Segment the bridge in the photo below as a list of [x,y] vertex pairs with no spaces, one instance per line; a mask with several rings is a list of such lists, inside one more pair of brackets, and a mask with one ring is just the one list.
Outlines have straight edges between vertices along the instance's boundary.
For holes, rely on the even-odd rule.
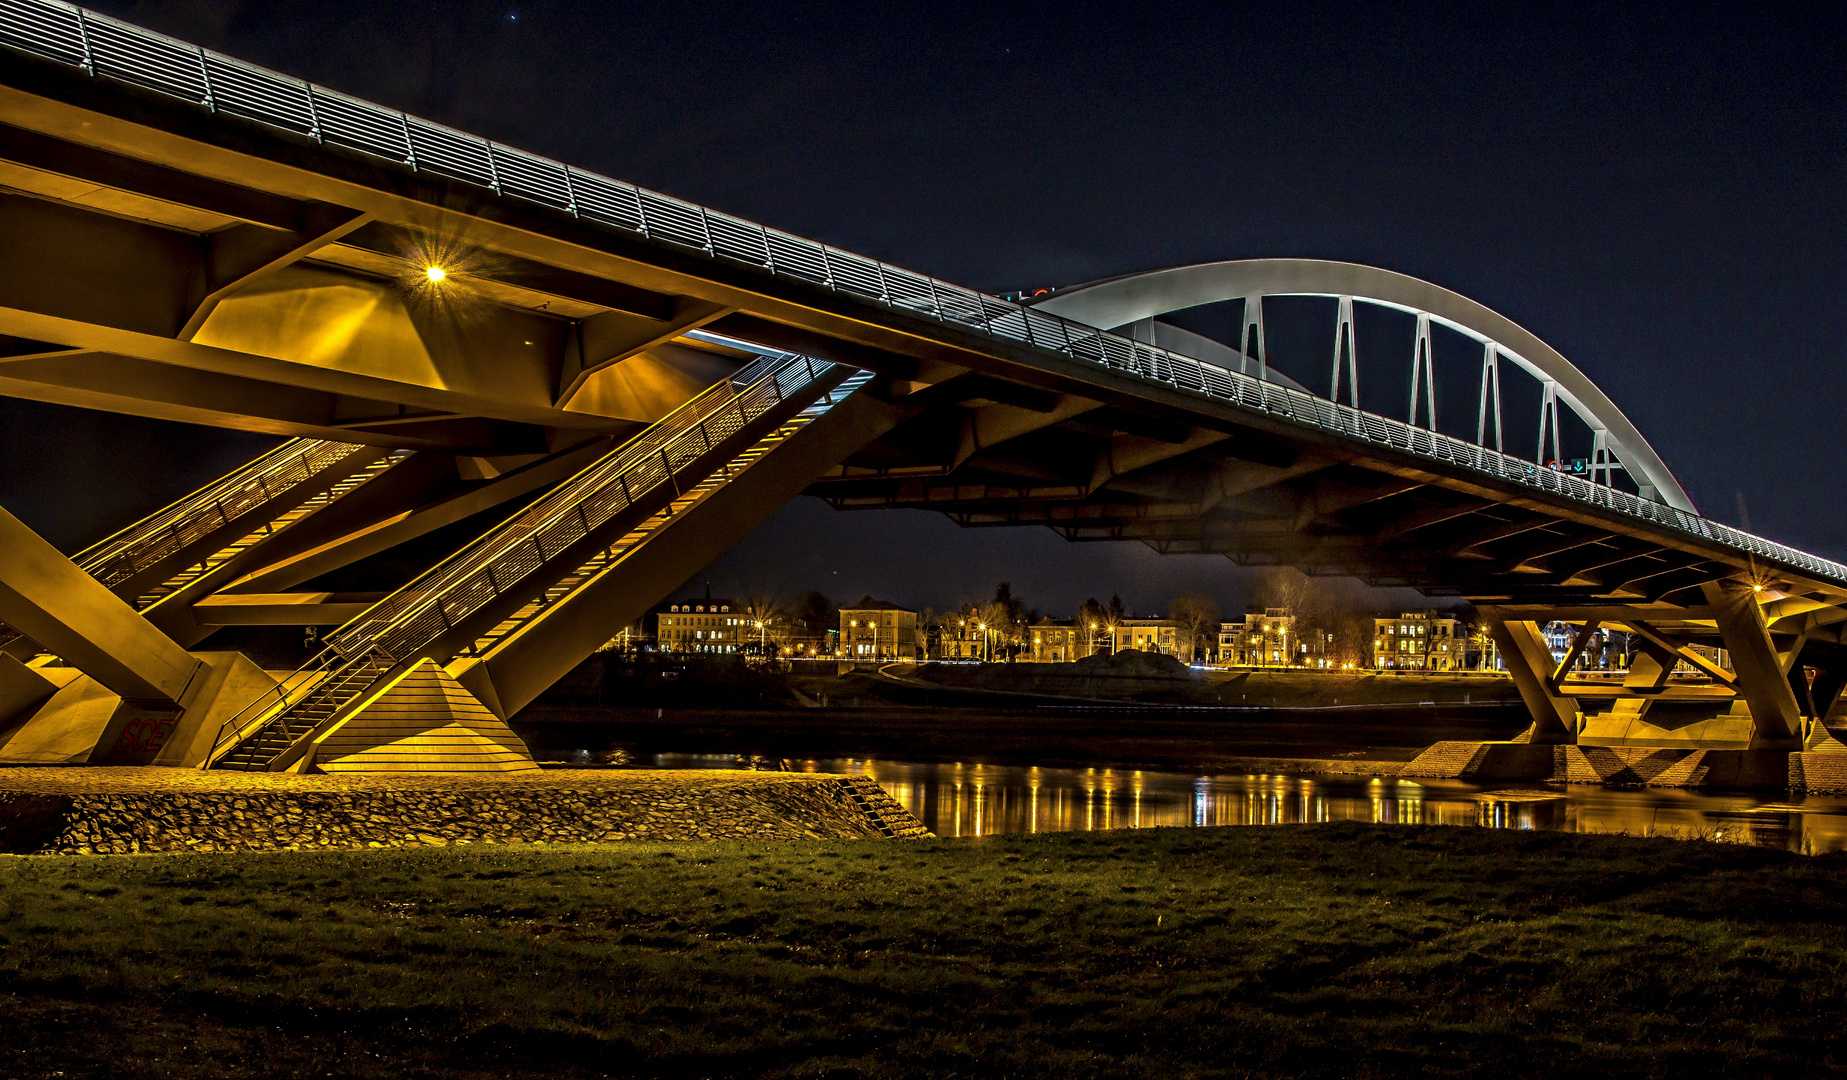
[[[1044,525],[1072,541],[1129,541],[1466,598],[1478,605],[1535,721],[1526,742],[1774,754],[1843,752],[1828,723],[1847,723],[1847,566],[1705,519],[1635,425],[1570,361],[1510,319],[1439,286],[1382,269],[1317,260],[1255,259],[1173,268],[1008,299],[985,294],[480,138],[53,0],[0,1],[0,395],[279,436],[275,450],[70,557],[0,511],[0,760],[153,763],[253,770],[517,769],[531,764],[504,721],[788,500],[808,492],[841,509],[932,508],[969,527]],[[197,649],[220,626],[328,627],[322,654],[280,679],[235,653]],[[1575,662],[1601,627],[1630,631],[1640,652],[1619,681],[1582,678]],[[1325,334],[1314,364],[1283,364],[1279,325],[1308,318]],[[1556,662],[1539,628],[1560,620],[1578,628],[1569,656]],[[342,587],[399,568],[388,594]],[[1207,335],[1184,325],[1207,310],[1230,329]]]

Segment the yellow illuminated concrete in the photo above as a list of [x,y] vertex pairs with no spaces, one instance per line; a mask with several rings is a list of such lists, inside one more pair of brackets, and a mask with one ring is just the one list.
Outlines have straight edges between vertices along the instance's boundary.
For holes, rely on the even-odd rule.
[[0,509],[0,619],[126,698],[178,701],[198,666],[197,660],[7,511]]

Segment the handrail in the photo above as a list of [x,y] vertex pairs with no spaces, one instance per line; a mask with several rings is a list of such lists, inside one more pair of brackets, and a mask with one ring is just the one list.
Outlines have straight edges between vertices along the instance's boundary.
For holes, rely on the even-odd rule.
[[319,86],[56,0],[0,0],[0,43],[98,75],[114,77],[209,109],[399,163],[412,171],[433,173],[603,225],[938,321],[1008,342],[1038,348],[1205,397],[1263,411],[1537,487],[1846,583],[1847,566],[1633,495],[1557,473],[1541,465],[1267,383],[1179,354],[519,150]]
[[[114,587],[148,567],[232,522],[235,518],[323,468],[358,449],[359,445],[295,438],[73,555],[72,562],[107,587]],[[9,644],[20,636],[18,631],[0,624],[0,645]]]
[[790,395],[825,375],[835,364],[788,353],[740,392],[728,380],[715,384],[642,434],[571,478],[479,540],[368,609],[328,638],[329,647],[349,655],[380,647],[399,657],[413,656],[435,638],[503,593],[504,589],[590,533],[649,492],[672,482],[679,469],[718,445]]
[[[323,694],[362,691],[365,685],[347,688],[342,681],[382,657],[394,664],[409,658],[453,624],[451,616],[466,617],[502,593],[502,583],[512,583],[554,556],[651,491],[673,480],[679,469],[713,449],[776,406],[834,371],[838,365],[794,354],[779,354],[751,367],[759,376],[739,391],[726,379],[701,393],[643,433],[596,462],[449,559],[364,612],[327,639],[327,647],[299,669],[296,677],[270,688],[222,723],[204,763],[208,767],[277,721],[292,740],[298,734],[286,727],[288,714]],[[455,610],[452,598],[467,606]]]
[[[267,724],[268,704],[271,697],[292,707],[311,697],[316,690],[322,687],[330,676],[349,662],[333,649],[324,649],[295,672],[295,676],[321,676],[296,679],[292,688],[289,680],[280,681],[222,722],[204,762],[208,768],[226,751],[250,736]],[[303,690],[302,699],[292,703],[287,700],[292,689]]]
[[354,451],[360,446],[312,439],[294,439],[76,554],[72,560],[106,585],[115,585],[180,548],[231,522],[236,517]]

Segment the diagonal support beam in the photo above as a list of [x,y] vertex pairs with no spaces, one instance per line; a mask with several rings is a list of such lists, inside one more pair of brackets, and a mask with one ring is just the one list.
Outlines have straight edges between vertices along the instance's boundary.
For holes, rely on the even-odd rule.
[[1568,744],[1576,741],[1578,710],[1574,701],[1553,692],[1548,682],[1554,663],[1549,647],[1537,624],[1533,621],[1505,619],[1490,609],[1483,609],[1482,613],[1515,685],[1535,722],[1531,742],[1545,744]]
[[738,309],[688,297],[679,297],[670,316],[664,321],[645,320],[626,312],[613,312],[590,316],[579,323],[573,348],[567,347],[556,402],[560,408],[568,406],[596,373],[733,313]]
[[1572,667],[1583,653],[1601,624],[1595,619],[1586,621],[1575,636],[1572,644],[1566,655],[1556,666],[1548,680],[1548,686],[1551,692],[1556,695],[1562,693],[1561,687]]
[[1074,417],[1099,408],[1101,403],[1075,395],[1062,395],[1050,411],[1040,411],[1007,404],[992,404],[971,409],[964,418],[955,455],[950,466],[951,470],[963,464],[976,454],[1018,437],[1056,425]]
[[135,612],[131,607],[9,513],[0,508],[0,619],[114,692],[130,699],[178,703],[200,662]]
[[1802,749],[1802,711],[1784,671],[1780,657],[1771,638],[1756,593],[1747,585],[1728,580],[1706,583],[1701,587],[1714,613],[1720,634],[1731,657],[1739,691],[1748,703],[1754,722],[1752,749]]
[[1213,429],[1195,427],[1178,443],[1132,434],[1116,434],[1094,462],[1089,486],[1092,491],[1100,489],[1114,478],[1194,451],[1228,439],[1230,435]]
[[204,266],[208,292],[199,301],[177,336],[191,341],[221,301],[268,273],[292,264],[370,222],[371,214],[339,206],[321,205],[308,210],[299,229],[283,231],[245,223],[205,236],[207,248]]
[[1677,661],[1684,661],[1725,686],[1736,686],[1737,676],[1732,672],[1726,671],[1684,643],[1669,637],[1642,620],[1629,620],[1625,623],[1639,636],[1656,646]]

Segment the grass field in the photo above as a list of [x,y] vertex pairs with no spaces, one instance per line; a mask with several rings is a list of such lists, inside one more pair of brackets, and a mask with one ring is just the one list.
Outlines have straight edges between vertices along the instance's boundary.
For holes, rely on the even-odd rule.
[[1842,1071],[1847,859],[1796,857],[1721,844],[1460,829],[1329,825],[999,838],[965,841],[401,850],[346,853],[0,859],[0,1076],[491,1076],[516,1075],[829,1076],[1808,1076]]

